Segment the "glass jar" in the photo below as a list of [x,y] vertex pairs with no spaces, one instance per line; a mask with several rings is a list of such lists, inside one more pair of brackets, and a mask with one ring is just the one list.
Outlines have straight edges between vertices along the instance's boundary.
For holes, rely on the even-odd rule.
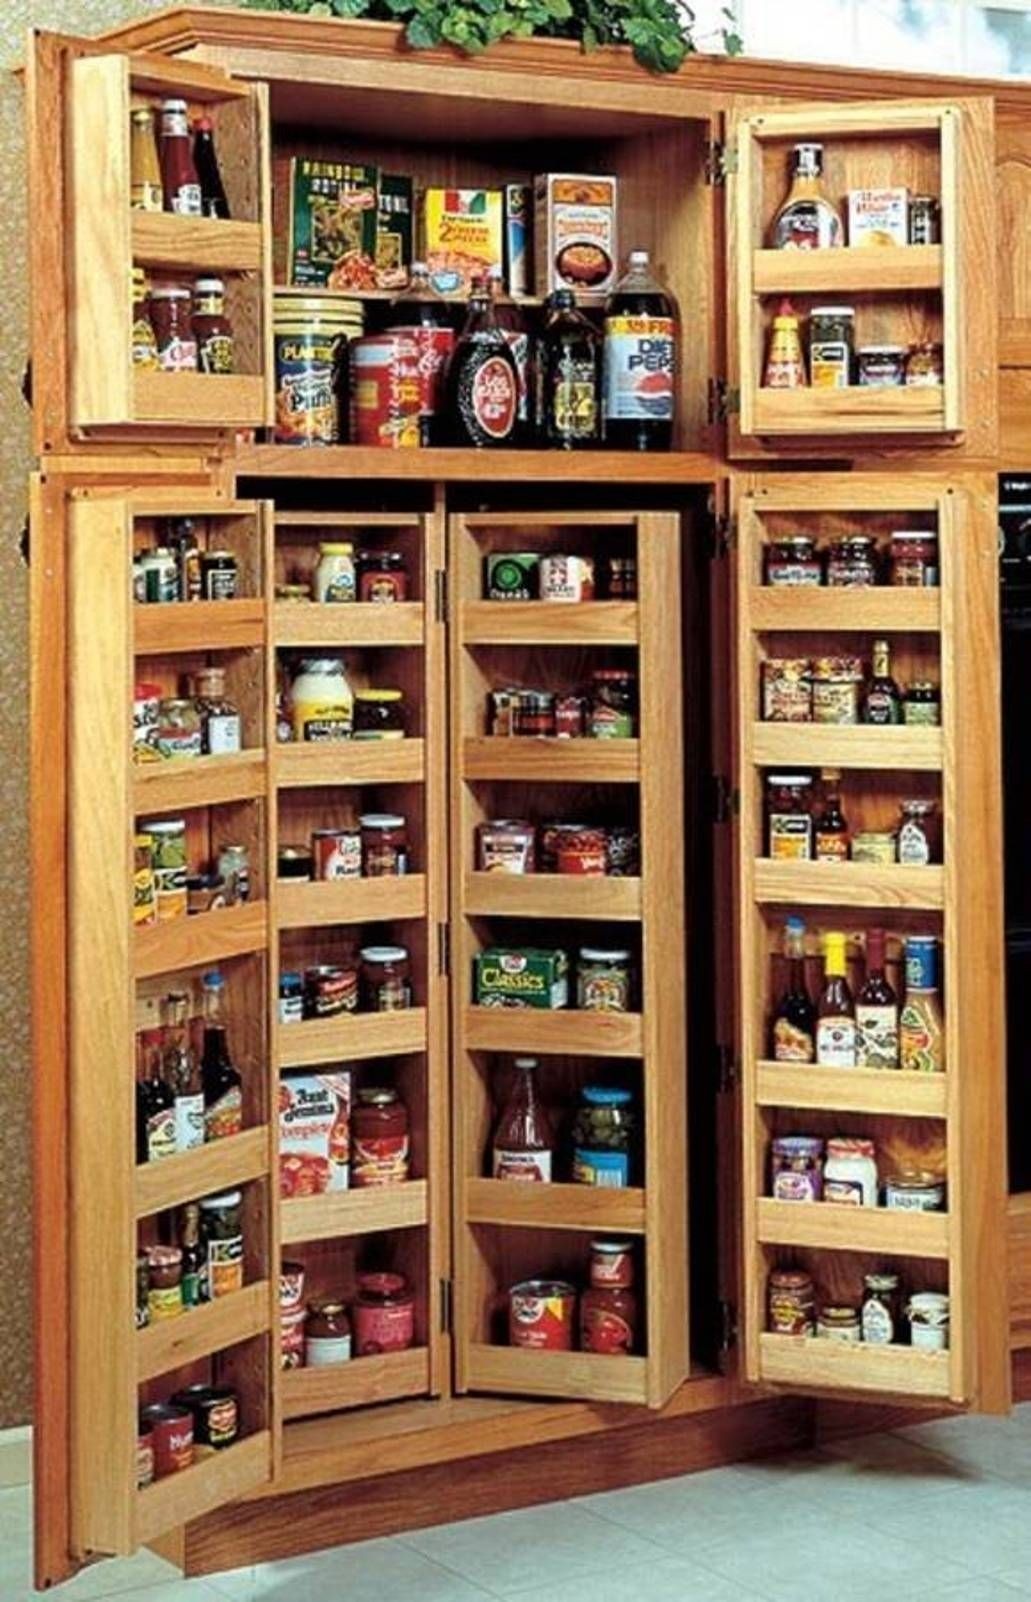
[[907,357],[905,367],[905,384],[909,387],[940,387],[944,381],[944,363],[943,348],[941,344],[927,341],[915,345]]
[[309,1303],[304,1336],[304,1363],[306,1367],[329,1366],[348,1361],[352,1358],[352,1334],[351,1323],[343,1301],[330,1298]]
[[201,1199],[201,1236],[204,1252],[201,1268],[201,1295],[203,1300],[212,1301],[242,1290],[244,1282],[244,1243],[242,1217],[242,1192],[238,1189]]
[[357,1358],[410,1349],[414,1341],[414,1297],[402,1274],[369,1272],[359,1274],[357,1280],[358,1292],[352,1311]]
[[147,1304],[150,1323],[157,1322],[178,1316],[183,1313],[185,1306],[182,1287],[183,1271],[183,1253],[179,1247],[156,1245],[149,1248],[146,1254],[148,1281],[148,1291]]
[[845,1305],[829,1305],[821,1308],[818,1315],[815,1333],[817,1337],[847,1343],[860,1343],[862,1336],[860,1311],[854,1307]]
[[555,695],[551,692],[531,690],[514,691],[515,698],[511,715],[511,731],[513,735],[527,737],[553,737],[556,733],[555,708]]
[[938,1351],[947,1349],[949,1342],[949,1328],[950,1308],[948,1295],[937,1292],[916,1292],[911,1295],[906,1311],[910,1326],[911,1345],[916,1349]]
[[152,371],[159,369],[159,358],[157,342],[150,315],[149,287],[143,268],[134,267],[132,275],[133,298],[131,343],[132,351],[132,364],[135,369]]
[[767,856],[776,859],[810,860],[813,854],[812,777],[806,774],[777,773],[768,775],[766,783],[766,812]]
[[850,386],[853,357],[855,326],[855,308],[850,306],[821,306],[812,308],[809,323],[809,348],[810,384],[812,388],[846,389]]
[[304,1015],[306,1019],[333,1017],[358,1010],[359,992],[359,973],[357,967],[325,964],[308,966],[304,974]]
[[195,758],[201,756],[203,751],[203,739],[202,718],[199,710],[191,698],[175,697],[162,699],[159,709],[156,748],[162,757],[172,759]]
[[587,734],[593,738],[633,738],[636,732],[636,676],[632,671],[620,669],[597,669],[592,675]]
[[172,285],[159,285],[150,290],[150,317],[155,336],[159,371],[174,373],[198,371],[198,355],[196,338],[192,327],[190,290],[182,286]]
[[876,548],[874,538],[867,536],[846,535],[834,540],[830,547],[827,566],[827,585],[835,587],[860,587],[877,585]]
[[586,947],[579,950],[576,978],[577,1008],[581,1010],[625,1013],[630,1011],[631,993],[631,954],[629,950]]
[[282,972],[279,981],[279,1021],[281,1025],[304,1021],[304,988],[301,974],[297,972]]
[[630,1089],[588,1085],[582,1090],[572,1129],[573,1160],[572,1182],[610,1188],[623,1188],[631,1184],[638,1121]]
[[823,1167],[824,1143],[821,1138],[800,1135],[774,1137],[771,1150],[772,1192],[774,1199],[796,1202],[815,1202],[821,1200]]
[[939,726],[941,713],[939,687],[930,681],[913,681],[906,690],[903,697],[903,724],[913,726]]
[[613,1356],[628,1355],[634,1351],[636,1342],[637,1300],[633,1287],[634,1279],[633,1249],[630,1240],[592,1240],[590,1246],[589,1287],[580,1297],[580,1350]]
[[354,1188],[386,1187],[407,1182],[410,1171],[410,1142],[408,1110],[396,1091],[390,1088],[364,1087],[358,1091],[357,1103],[352,1112],[351,1130],[352,1140],[351,1183]]
[[385,550],[362,550],[358,557],[358,600],[367,603],[394,603],[406,601],[408,597],[408,576],[404,557],[400,552]]
[[938,537],[935,531],[902,531],[891,534],[891,585],[902,587],[937,587],[939,582],[938,549]]
[[291,881],[310,881],[313,876],[313,858],[311,849],[303,845],[285,844],[278,847],[277,856],[277,879]]
[[407,949],[399,946],[371,946],[361,949],[360,987],[361,1007],[363,1011],[382,1012],[407,1009],[413,1005],[410,963]]
[[393,688],[371,689],[356,690],[354,697],[354,738],[360,740],[393,740],[405,738],[406,724],[403,693],[400,689]]
[[940,204],[936,197],[927,195],[912,195],[909,202],[908,221],[908,243],[916,245],[937,245],[941,239]]
[[226,313],[225,283],[219,278],[202,278],[195,281],[192,321],[192,329],[196,342],[198,371],[207,374],[232,374],[235,369],[235,355],[232,325]]
[[354,697],[342,658],[303,658],[291,687],[292,728],[294,740],[302,742],[324,742],[350,738],[353,732],[354,712]]
[[201,553],[201,598],[208,601],[218,601],[236,599],[238,592],[238,563],[234,552],[214,550]]
[[403,815],[368,813],[360,816],[361,842],[361,872],[365,877],[402,876],[408,872],[408,847],[406,821]]
[[813,721],[813,704],[812,663],[810,658],[794,657],[790,658],[772,657],[762,661],[762,717],[764,721],[797,723]]
[[864,1295],[861,1312],[862,1339],[864,1343],[878,1345],[896,1344],[901,1328],[901,1303],[899,1275],[892,1273],[872,1273],[864,1276]]
[[851,656],[822,656],[813,659],[811,667],[812,699],[812,721],[821,724],[850,725],[859,723],[860,690],[863,680],[863,669],[861,659]]
[[349,542],[320,543],[320,556],[313,578],[312,597],[315,602],[323,604],[352,603],[357,600],[357,580],[353,544]]
[[613,600],[633,600],[637,598],[637,567],[636,556],[610,556],[604,559],[603,572],[604,591],[606,598]]
[[139,558],[143,589],[143,600],[148,603],[166,604],[180,600],[180,585],[179,566],[175,553],[166,547],[158,546],[153,549],[142,552]]
[[776,1270],[770,1273],[768,1288],[768,1327],[770,1332],[783,1335],[808,1336],[814,1333],[814,1283],[811,1275],[801,1270]]
[[927,865],[935,861],[935,824],[936,804],[933,800],[907,799],[900,802],[900,823],[897,836],[897,859],[900,864],[913,865]]
[[209,667],[196,672],[190,680],[191,693],[201,719],[203,750],[206,755],[221,755],[240,752],[242,744],[241,718],[237,705],[226,696],[226,674],[223,668]]
[[828,1138],[823,1173],[823,1201],[841,1205],[876,1207],[878,1203],[878,1175],[875,1143],[867,1138],[851,1137]]
[[892,1210],[921,1211],[944,1211],[946,1196],[946,1183],[944,1178],[929,1171],[909,1169],[889,1176],[885,1183],[884,1206]]
[[857,381],[860,387],[901,387],[904,382],[907,351],[905,347],[890,345],[876,345],[859,348],[857,355]]
[[819,587],[823,581],[822,568],[815,541],[807,536],[793,535],[773,540],[765,547],[764,560],[765,582],[772,586],[799,587]]

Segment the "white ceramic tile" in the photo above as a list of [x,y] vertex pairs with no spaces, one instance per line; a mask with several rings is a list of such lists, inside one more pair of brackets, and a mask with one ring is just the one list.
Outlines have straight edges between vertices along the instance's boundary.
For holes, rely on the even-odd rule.
[[740,1519],[744,1494],[762,1495],[765,1482],[739,1474],[734,1467],[690,1475],[684,1475],[574,1499],[571,1504],[621,1525],[648,1539],[658,1539],[672,1532],[681,1531],[687,1540],[692,1535],[711,1540],[717,1538],[721,1526],[730,1527]]
[[950,1587],[937,1593],[936,1602],[1019,1602],[1019,1599],[1031,1596],[1031,1592],[1015,1581],[1007,1582],[1000,1578],[971,1579],[958,1588]]
[[32,1509],[31,1492],[28,1486],[0,1489],[0,1531],[5,1533],[31,1529],[32,1521]]
[[942,1455],[971,1473],[1004,1478],[1031,1488],[1031,1420],[1026,1409],[1022,1408],[1014,1416],[1007,1418],[981,1417],[953,1417],[907,1428],[899,1432],[903,1437]]
[[895,1511],[880,1510],[870,1514],[869,1524],[888,1535],[928,1546],[945,1559],[964,1564],[978,1575],[993,1575],[1020,1570],[1023,1565],[1031,1577],[1031,1493],[1024,1487],[986,1478],[979,1482],[918,1499],[901,1498]]
[[549,1581],[545,1590],[540,1580],[529,1588],[506,1594],[506,1602],[539,1602],[543,1596],[547,1602],[626,1602],[627,1597],[645,1602],[764,1602],[759,1592],[723,1581],[700,1565],[677,1559],[662,1559],[648,1565],[645,1575],[639,1567],[613,1569],[604,1574],[592,1576],[587,1586],[581,1577],[557,1585]]
[[646,1565],[658,1560],[659,1549],[625,1528],[591,1514],[583,1507],[566,1501],[404,1534],[400,1539],[451,1570],[503,1596],[531,1586],[545,1571],[552,1586],[577,1577],[601,1573],[619,1566]]
[[301,1559],[259,1565],[207,1577],[222,1602],[228,1597],[233,1602],[481,1602],[491,1593],[433,1562],[394,1537],[339,1547]]
[[995,1577],[998,1583],[1006,1585],[1017,1592],[1020,1597],[1031,1597],[1031,1572],[1025,1565],[1022,1569],[1012,1572],[1002,1573]]

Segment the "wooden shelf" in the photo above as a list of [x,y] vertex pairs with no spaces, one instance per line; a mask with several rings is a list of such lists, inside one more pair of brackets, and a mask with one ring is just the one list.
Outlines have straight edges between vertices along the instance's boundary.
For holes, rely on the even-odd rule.
[[776,435],[797,434],[817,435],[825,431],[835,432],[888,434],[945,432],[945,388],[937,387],[851,387],[840,390],[804,388],[791,390],[758,388],[755,397],[755,433]]
[[282,1412],[285,1420],[327,1412],[400,1400],[426,1394],[430,1388],[429,1352],[425,1347],[359,1358],[331,1366],[286,1370],[282,1376]]
[[642,882],[636,877],[585,876],[570,874],[511,874],[503,872],[471,872],[464,875],[463,902],[465,914],[476,916],[508,916],[620,921],[639,920],[642,914]]
[[313,1020],[282,1026],[279,1031],[279,1066],[285,1069],[317,1066],[324,1063],[347,1060],[365,1060],[381,1056],[425,1051],[427,1039],[427,1016],[424,1007],[392,1012],[348,1014],[322,1020]]
[[260,427],[266,423],[266,378],[259,376],[135,371],[132,376],[133,422],[139,424],[227,429]]
[[267,1429],[198,1461],[193,1467],[164,1477],[137,1493],[136,1536],[140,1544],[202,1516],[205,1512],[238,1499],[248,1491],[268,1481],[272,1471],[272,1436]]
[[187,652],[227,651],[261,647],[265,640],[265,602],[260,599],[234,599],[230,600],[158,604],[138,604],[134,610],[134,650],[137,655],[149,656]]
[[423,874],[394,877],[358,878],[329,881],[280,881],[276,887],[277,924],[280,929],[316,927],[425,917],[427,902],[427,881]]
[[786,1336],[762,1332],[759,1341],[760,1378],[764,1383],[794,1385],[809,1391],[822,1388],[856,1390],[910,1396],[948,1397],[950,1393],[950,1352],[919,1351],[907,1346],[855,1344],[821,1338]]
[[471,1006],[465,1009],[463,1024],[465,1046],[472,1050],[630,1058],[641,1057],[643,1050],[642,1015],[598,1012]]
[[316,647],[339,648],[367,646],[419,646],[423,644],[425,631],[425,610],[423,602],[330,604],[296,601],[279,601],[273,607],[273,640],[280,647]]
[[754,585],[749,594],[750,625],[758,631],[869,631],[873,633],[937,633],[941,627],[941,590],[935,586],[921,589],[887,586],[860,588],[822,586],[818,588]]
[[491,482],[545,483],[684,484],[712,482],[723,471],[718,458],[699,452],[584,451],[453,448],[390,449],[358,446],[337,446],[300,450],[290,446],[242,444],[236,452],[237,474],[242,478],[378,479],[465,482],[483,482],[485,473]]
[[425,770],[424,741],[420,738],[406,738],[401,740],[316,742],[277,745],[273,759],[275,782],[282,787],[385,783],[422,782]]
[[648,1401],[646,1358],[631,1356],[609,1356],[590,1353],[534,1350],[473,1343],[468,1348],[466,1373],[468,1388],[518,1395],[551,1395],[569,1398],[643,1405]]
[[755,250],[753,256],[753,285],[756,294],[794,294],[940,291],[943,283],[943,254],[941,245],[897,245],[893,247],[844,247],[807,251],[763,248]]
[[141,1383],[184,1366],[269,1330],[271,1317],[271,1296],[268,1281],[257,1281],[232,1294],[188,1310],[177,1317],[153,1323],[137,1333],[137,1382]]
[[[313,295],[344,301],[355,300],[364,303],[390,303],[397,297],[398,291],[394,289],[377,290],[343,289],[339,290],[301,285],[277,285],[275,287],[277,296],[309,297]],[[493,297],[495,304],[540,307],[544,304],[542,297],[531,295],[514,296],[506,294]],[[442,294],[438,298],[453,305],[464,315],[469,300],[463,291],[452,294]]]
[[134,804],[137,817],[174,810],[224,804],[263,797],[267,789],[265,753],[264,749],[254,749],[228,755],[204,756],[192,759],[174,759],[134,765]]
[[635,739],[565,739],[545,737],[480,737],[466,737],[462,749],[463,777],[467,780],[513,780],[534,782],[637,783],[640,777],[639,742]]
[[645,1191],[637,1187],[612,1188],[570,1183],[532,1183],[481,1178],[466,1179],[464,1216],[470,1223],[552,1229],[641,1233],[645,1231]]
[[137,929],[134,936],[134,972],[137,979],[227,960],[264,949],[268,942],[268,904],[264,901],[254,901],[192,916],[187,916]]
[[757,1201],[757,1239],[763,1244],[817,1248],[838,1251],[870,1252],[944,1260],[949,1254],[949,1214],[888,1209],[881,1207],[859,1207],[825,1203],[802,1203],[761,1198]]
[[137,265],[164,268],[188,268],[195,272],[261,272],[263,265],[263,231],[260,224],[236,220],[187,217],[166,213],[148,213],[133,211],[131,215],[131,243],[133,260]]
[[756,900],[762,903],[862,907],[907,908],[913,910],[942,910],[944,906],[945,882],[943,867],[934,865],[922,866],[869,864],[861,862],[787,861],[757,858],[753,868],[753,881]]
[[848,1069],[763,1061],[757,1064],[756,1103],[761,1106],[841,1112],[851,1111],[892,1116],[946,1118],[948,1089],[945,1075],[898,1070]]
[[263,1177],[269,1170],[269,1134],[267,1126],[260,1126],[243,1132],[161,1160],[137,1166],[135,1172],[135,1217],[143,1218],[195,1199]]
[[515,645],[634,645],[638,642],[639,620],[637,603],[629,601],[588,601],[579,603],[500,601],[462,602],[460,618],[461,640],[466,645],[510,644]]
[[901,726],[880,727],[864,725],[851,726],[765,723],[759,722],[752,727],[752,759],[758,765],[770,767],[833,767],[873,770],[940,771],[943,765],[943,739],[939,727]]
[[428,1222],[428,1188],[425,1180],[414,1180],[395,1186],[372,1187],[281,1201],[281,1241],[284,1246],[325,1239],[330,1239],[423,1226]]

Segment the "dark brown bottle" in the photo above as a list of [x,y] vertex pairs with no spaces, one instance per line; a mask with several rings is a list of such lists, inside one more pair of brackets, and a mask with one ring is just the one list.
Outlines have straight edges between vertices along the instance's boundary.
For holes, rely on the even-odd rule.
[[242,1080],[230,1057],[223,1007],[224,982],[220,973],[215,970],[205,974],[202,981],[204,1027],[202,1069],[205,1115],[205,1139],[211,1141],[240,1133],[242,1126]]
[[212,120],[206,116],[198,119],[194,124],[193,159],[200,185],[202,213],[205,217],[229,220],[231,213],[218,162],[214,141]]
[[543,333],[540,354],[540,429],[542,443],[550,447],[569,449],[591,447],[599,442],[601,429],[601,344],[599,336],[586,317],[577,311],[574,291],[560,288],[551,296],[551,311]]
[[805,922],[797,917],[790,917],[785,922],[783,951],[788,967],[787,980],[774,1011],[771,1030],[771,1055],[775,1061],[812,1063],[815,1059],[815,1039],[816,1011],[808,991],[805,978]]
[[160,1028],[140,1030],[137,1035],[136,1133],[136,1161],[141,1164],[174,1155],[176,1150],[175,1098],[171,1087],[162,1077],[162,1033]]
[[468,314],[448,366],[445,395],[447,426],[453,445],[503,449],[515,445],[518,431],[519,378],[515,359],[503,333],[497,324],[491,297],[484,277],[473,278]]
[[872,646],[872,674],[864,695],[862,711],[862,722],[875,725],[892,725],[902,723],[902,704],[899,689],[891,674],[890,645],[886,639],[875,639]]
[[838,770],[828,769],[821,772],[824,789],[824,796],[822,808],[815,821],[815,856],[817,860],[840,862],[847,861],[849,857],[850,837],[848,824],[841,806],[840,785],[841,774]]
[[871,927],[866,936],[866,976],[856,998],[857,1066],[871,1068],[896,1069],[899,1065],[899,1017],[898,998],[885,974],[885,930]]

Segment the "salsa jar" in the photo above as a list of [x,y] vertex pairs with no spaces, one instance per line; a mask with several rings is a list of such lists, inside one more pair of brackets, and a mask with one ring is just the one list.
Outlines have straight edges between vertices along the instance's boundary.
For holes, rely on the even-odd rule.
[[630,1186],[638,1124],[630,1089],[593,1085],[587,1085],[582,1089],[571,1132],[573,1151],[572,1182],[607,1188],[624,1188]]
[[304,1366],[311,1367],[329,1366],[348,1361],[352,1358],[352,1326],[345,1305],[341,1300],[330,1298],[310,1303],[305,1327]]
[[605,876],[608,870],[608,860],[606,831],[602,828],[585,827],[581,829],[564,832],[558,842],[556,866],[560,874],[588,876]]
[[860,387],[900,387],[905,383],[906,347],[890,345],[874,345],[859,348],[857,355],[857,381]]
[[775,1270],[770,1273],[768,1288],[768,1329],[775,1334],[798,1336],[813,1335],[815,1326],[815,1306],[814,1283],[810,1274],[800,1270]]
[[890,581],[893,586],[904,587],[937,587],[939,583],[938,537],[936,531],[900,531],[891,534],[891,566]]
[[576,974],[576,1005],[579,1010],[625,1013],[631,1011],[631,952],[626,949],[610,949],[584,947],[579,950]]
[[362,872],[365,877],[405,876],[408,870],[408,846],[406,820],[401,814],[367,813],[360,816],[361,859]]
[[361,550],[358,556],[358,598],[360,602],[373,603],[399,603],[407,600],[409,591],[407,570],[404,556],[400,552],[387,550]]
[[569,1351],[573,1349],[573,1341],[577,1294],[573,1284],[558,1280],[535,1279],[524,1281],[512,1287],[509,1292],[509,1342],[511,1346],[528,1349]]
[[321,964],[308,967],[304,975],[304,1015],[306,1019],[326,1018],[356,1011],[359,1003],[359,970],[352,966]]
[[413,1005],[411,973],[408,951],[403,946],[368,946],[361,950],[360,985],[361,1008],[365,1011],[382,1012],[407,1009]]
[[815,541],[808,536],[792,535],[772,540],[767,544],[764,554],[764,572],[766,584],[775,587],[819,587],[823,581],[823,573]]
[[152,288],[150,294],[150,319],[154,330],[159,370],[168,373],[198,372],[198,349],[191,316],[191,291],[182,285],[160,285]]
[[408,1109],[395,1090],[384,1087],[364,1087],[358,1090],[357,1102],[352,1111],[351,1131],[352,1135],[351,1183],[354,1188],[376,1188],[406,1183],[410,1174],[410,1130]]
[[827,585],[833,587],[861,587],[877,585],[876,545],[873,537],[862,535],[847,535],[834,540],[829,551],[827,566]]
[[772,1194],[775,1199],[796,1202],[818,1202],[822,1199],[823,1180],[824,1142],[820,1137],[799,1135],[775,1136],[772,1145]]
[[902,706],[903,724],[913,726],[939,726],[941,718],[940,693],[938,686],[930,681],[913,681],[904,692]]
[[621,669],[596,669],[592,675],[587,734],[593,738],[633,738],[636,732],[636,676],[632,671]]
[[591,1240],[590,1247],[589,1287],[580,1297],[580,1350],[613,1356],[628,1355],[634,1351],[636,1342],[637,1300],[634,1290],[634,1268],[631,1242],[627,1240]]
[[410,1349],[414,1342],[414,1297],[403,1275],[387,1272],[365,1272],[357,1276],[357,1295],[352,1307],[356,1358]]
[[239,1436],[239,1402],[236,1390],[227,1386],[216,1386],[198,1383],[176,1392],[171,1399],[172,1405],[189,1411],[193,1419],[194,1443],[212,1450],[222,1450],[234,1444]]
[[766,815],[767,855],[774,859],[810,860],[813,855],[812,776],[807,774],[787,773],[768,774],[766,785]]

